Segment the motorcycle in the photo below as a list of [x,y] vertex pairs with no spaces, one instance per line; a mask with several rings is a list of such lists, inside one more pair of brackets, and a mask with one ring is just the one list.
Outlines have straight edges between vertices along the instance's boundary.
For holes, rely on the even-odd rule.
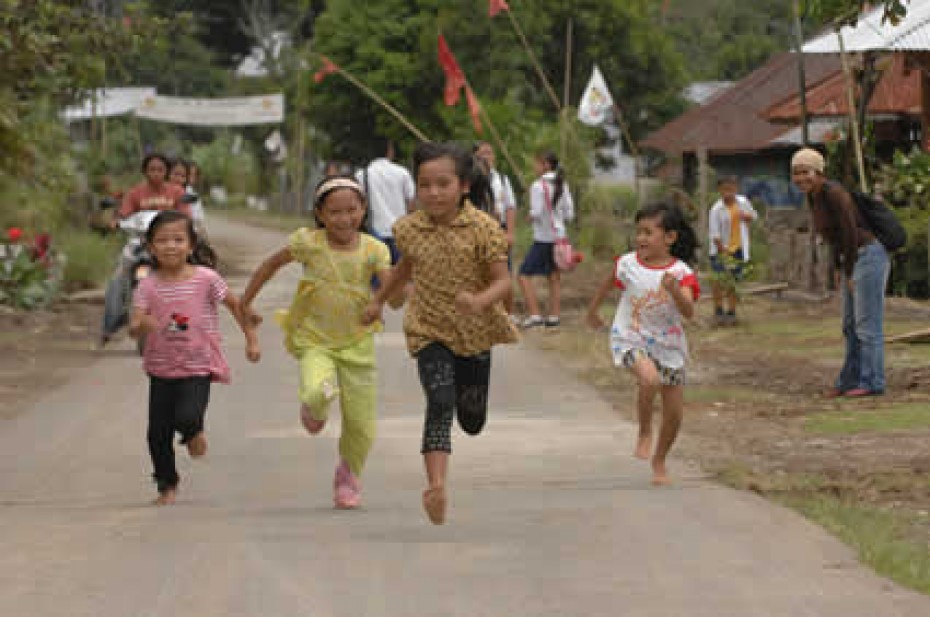
[[[146,246],[145,236],[149,226],[159,212],[154,210],[143,210],[119,221],[118,227],[129,237],[119,255],[114,273],[107,285],[105,293],[103,323],[100,343],[102,348],[123,327],[128,324],[133,292],[141,281],[151,272],[154,262]],[[138,337],[137,348],[141,355],[144,348],[144,337]]]
[[[103,322],[100,343],[101,347],[105,346],[116,333],[129,322],[133,292],[144,278],[149,275],[154,266],[154,259],[147,249],[145,236],[150,225],[159,212],[155,210],[142,210],[120,220],[118,226],[129,238],[120,253],[114,273],[107,285],[105,293]],[[196,194],[186,194],[181,199],[182,203],[191,204],[199,199]],[[137,349],[141,355],[145,345],[144,335],[137,338]]]

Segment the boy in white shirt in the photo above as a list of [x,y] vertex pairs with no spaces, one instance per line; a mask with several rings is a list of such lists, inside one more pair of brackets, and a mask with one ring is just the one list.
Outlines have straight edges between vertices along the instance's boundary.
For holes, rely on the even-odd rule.
[[[756,220],[758,216],[749,199],[738,194],[738,179],[732,175],[718,179],[717,187],[720,197],[711,208],[709,215],[709,256],[712,270],[719,275],[729,273],[735,282],[741,280],[745,264],[749,262],[751,237],[749,224]],[[726,285],[718,278],[712,284],[712,294],[715,310],[715,321],[717,325],[734,325],[736,321],[736,305],[737,301],[735,285]]]

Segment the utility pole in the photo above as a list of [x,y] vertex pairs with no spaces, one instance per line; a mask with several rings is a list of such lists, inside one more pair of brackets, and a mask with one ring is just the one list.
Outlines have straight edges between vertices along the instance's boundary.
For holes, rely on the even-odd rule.
[[801,14],[799,4],[799,0],[793,0],[794,27],[798,60],[798,71],[800,104],[802,135],[802,141],[804,146],[808,146],[810,142],[809,137],[809,131],[807,113],[806,90],[806,75],[803,48],[804,40]]

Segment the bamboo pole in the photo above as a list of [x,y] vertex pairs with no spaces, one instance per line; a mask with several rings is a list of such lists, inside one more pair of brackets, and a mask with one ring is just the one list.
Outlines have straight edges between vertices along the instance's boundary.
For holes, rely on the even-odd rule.
[[414,125],[401,113],[360,80],[338,65],[335,65],[335,71],[359,89],[370,98],[380,105],[420,140],[425,141],[429,141],[428,137]]
[[520,26],[513,14],[513,10],[505,10],[513,27],[529,57],[547,92],[557,110],[561,110],[561,106],[559,102],[558,97],[547,79]]
[[559,129],[560,141],[560,159],[565,160],[568,148],[568,114],[571,72],[573,21],[570,17],[566,25],[566,42],[565,71],[563,87],[563,106],[559,121],[560,125]]
[[845,48],[845,44],[840,30],[836,31],[839,44],[842,66],[845,78],[847,102],[853,143],[860,183],[860,188],[863,193],[868,193],[868,184],[865,172],[864,159],[860,137],[860,129],[856,114],[855,108],[854,83]]

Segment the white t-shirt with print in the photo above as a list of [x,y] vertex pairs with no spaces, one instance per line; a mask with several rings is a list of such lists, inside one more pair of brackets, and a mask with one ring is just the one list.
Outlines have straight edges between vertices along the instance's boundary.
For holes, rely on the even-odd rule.
[[610,345],[615,365],[620,366],[626,352],[633,349],[642,349],[658,362],[666,367],[676,369],[684,366],[688,352],[682,317],[671,296],[661,283],[664,273],[669,272],[678,279],[682,287],[691,287],[696,301],[700,291],[697,277],[688,265],[676,258],[663,268],[644,265],[634,251],[617,259],[615,273],[615,284],[623,291],[611,330]]

